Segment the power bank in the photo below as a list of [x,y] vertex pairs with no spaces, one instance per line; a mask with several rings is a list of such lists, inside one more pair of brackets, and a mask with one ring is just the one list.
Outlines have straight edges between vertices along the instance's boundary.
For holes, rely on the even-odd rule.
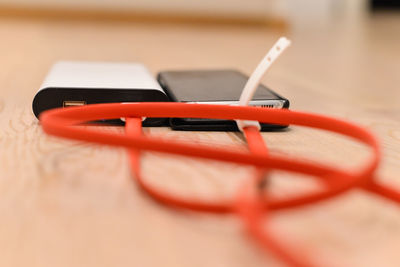
[[[34,98],[32,106],[34,115],[39,118],[40,113],[46,110],[54,108],[75,106],[88,104],[103,103],[132,102],[165,102],[169,100],[163,90],[144,65],[136,63],[81,62],[77,61],[62,61],[57,63],[52,67],[39,90]],[[168,120],[160,118],[148,118],[143,123],[147,126],[155,126],[162,125]]]

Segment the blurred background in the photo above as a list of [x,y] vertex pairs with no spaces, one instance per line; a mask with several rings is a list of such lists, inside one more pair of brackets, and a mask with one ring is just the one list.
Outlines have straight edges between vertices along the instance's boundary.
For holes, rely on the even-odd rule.
[[249,0],[245,1],[237,0],[204,0],[200,1],[172,0],[167,1],[161,0],[73,0],[0,0],[0,14],[11,16],[82,17],[98,18],[162,20],[164,21],[173,20],[205,22],[236,22],[258,24],[267,24],[284,25],[301,21],[317,21],[326,20],[339,15],[352,16],[358,16],[367,10],[385,9],[391,9],[400,7],[399,1],[393,0],[321,0],[317,1],[313,0]]

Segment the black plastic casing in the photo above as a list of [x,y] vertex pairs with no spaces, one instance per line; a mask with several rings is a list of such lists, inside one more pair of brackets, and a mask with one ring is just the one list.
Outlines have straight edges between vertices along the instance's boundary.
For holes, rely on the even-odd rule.
[[[194,103],[198,102],[203,103],[211,102],[217,104],[223,104],[227,102],[237,102],[243,89],[248,77],[240,72],[235,70],[201,70],[197,71],[166,71],[158,73],[157,80],[171,101],[178,102]],[[231,120],[202,119],[192,118],[170,118],[169,124],[173,130],[200,131],[239,131],[236,122]],[[280,108],[288,109],[290,104],[289,100],[284,98],[265,86],[261,84],[257,89],[253,99],[260,102],[271,100],[279,100],[282,104]],[[261,129],[264,131],[279,130],[288,127],[288,125],[282,125],[261,123]]]
[[[56,88],[50,87],[48,88],[44,88],[38,91],[34,98],[32,105],[33,112],[38,119],[40,114],[40,113],[46,110],[63,107],[64,101],[68,100],[79,101],[83,101],[87,104],[109,103],[132,102],[169,102],[169,98],[165,94],[158,90],[141,89],[135,88],[135,89],[85,88]],[[144,126],[168,126],[168,118],[147,118],[143,123]],[[111,121],[114,123],[117,121]]]

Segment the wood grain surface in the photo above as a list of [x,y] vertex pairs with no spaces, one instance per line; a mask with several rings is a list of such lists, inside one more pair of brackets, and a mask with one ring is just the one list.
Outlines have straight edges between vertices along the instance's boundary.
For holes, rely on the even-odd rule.
[[[267,50],[280,35],[284,34],[293,40],[293,45],[264,79],[265,83],[291,100],[292,109],[310,111],[351,120],[371,129],[381,140],[384,156],[378,175],[383,182],[400,190],[400,17],[376,15],[355,21],[339,21],[330,25],[295,26],[286,32],[250,27],[182,25],[174,24],[108,23],[104,22],[0,19],[0,266],[193,266],[283,266],[274,256],[262,254],[243,232],[243,226],[235,216],[215,216],[172,210],[155,203],[134,185],[127,164],[127,156],[124,150],[59,139],[45,135],[31,110],[32,99],[51,65],[58,60],[136,61],[146,64],[154,74],[165,69],[200,69],[235,68],[249,74]],[[322,204],[273,214],[270,225],[280,235],[300,247],[322,266],[400,266],[400,206],[356,189]],[[252,171],[242,166],[146,152],[143,158],[144,175],[150,183],[181,195],[188,195],[211,200],[233,198],[240,184]],[[343,168],[357,168],[368,156],[368,149],[345,138],[323,132],[293,126],[285,132],[262,133],[272,152],[331,163]],[[146,134],[217,146],[245,146],[243,138],[239,133],[209,132],[179,132],[164,128],[145,128]],[[316,186],[310,180],[275,171],[268,189],[275,195],[297,194]],[[123,131],[117,127],[108,127],[112,131]]]

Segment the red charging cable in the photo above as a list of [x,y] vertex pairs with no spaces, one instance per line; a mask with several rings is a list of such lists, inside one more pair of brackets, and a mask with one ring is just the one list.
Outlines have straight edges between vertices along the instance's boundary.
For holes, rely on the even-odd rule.
[[[40,118],[44,131],[57,136],[84,141],[108,145],[125,147],[129,149],[131,169],[137,182],[143,190],[159,202],[172,207],[212,213],[223,213],[236,212],[245,224],[249,233],[264,249],[271,251],[283,261],[292,266],[315,266],[312,261],[297,249],[293,250],[280,238],[275,237],[273,232],[264,227],[262,219],[266,219],[269,211],[292,208],[315,203],[335,196],[353,188],[361,188],[400,203],[400,193],[377,183],[373,177],[380,160],[380,149],[377,141],[369,131],[348,122],[324,116],[284,110],[247,107],[255,92],[262,78],[273,63],[291,43],[287,38],[281,37],[267,53],[248,80],[239,99],[240,107],[175,103],[157,103],[101,104],[65,109],[57,109],[44,112]],[[146,182],[141,175],[140,164],[140,154],[144,150],[155,151],[256,166],[256,171],[242,188],[236,200],[212,203],[193,199],[178,197],[153,187]],[[348,172],[319,163],[313,163],[303,160],[288,159],[278,156],[270,156],[263,139],[259,132],[260,127],[259,122],[286,125],[292,124],[325,130],[351,137],[371,147],[372,153],[367,163],[356,171]],[[223,150],[212,147],[186,144],[173,141],[150,138],[142,135],[141,124],[141,117],[175,117],[206,118],[236,120],[238,127],[244,133],[250,152],[239,152],[231,150]],[[277,199],[261,194],[266,176],[271,169],[283,170],[308,175],[323,182],[323,188],[318,191],[284,199]],[[91,120],[126,118],[126,134],[113,134],[74,126]]]
[[[282,260],[291,266],[314,266],[310,260],[302,254],[290,249],[263,226],[262,220],[269,212],[311,204],[336,196],[350,189],[361,188],[400,203],[400,193],[376,182],[373,176],[381,158],[378,141],[368,130],[348,122],[320,115],[285,110],[251,107],[174,103],[137,103],[98,104],[64,109],[54,109],[42,113],[40,120],[45,133],[61,137],[100,144],[123,147],[129,149],[131,167],[134,177],[142,189],[159,202],[171,207],[211,213],[223,213],[236,212],[243,220],[249,233],[263,248],[273,252]],[[369,146],[372,152],[367,162],[356,170],[351,172],[338,169],[326,165],[305,160],[288,159],[284,157],[268,155],[264,141],[256,127],[243,128],[250,152],[241,152],[205,146],[177,142],[173,140],[158,139],[144,136],[141,129],[141,117],[177,117],[206,118],[230,120],[234,119],[256,121],[265,123],[303,126],[325,130],[348,136]],[[140,153],[145,150],[175,154],[242,164],[256,167],[257,171],[241,189],[237,199],[225,202],[211,202],[195,199],[178,197],[153,187],[142,178],[140,167]],[[323,187],[318,191],[284,199],[280,198],[264,197],[260,192],[260,184],[269,170],[275,169],[308,175],[323,182]],[[91,120],[126,118],[126,134],[119,134],[96,130],[86,127],[76,126]]]

